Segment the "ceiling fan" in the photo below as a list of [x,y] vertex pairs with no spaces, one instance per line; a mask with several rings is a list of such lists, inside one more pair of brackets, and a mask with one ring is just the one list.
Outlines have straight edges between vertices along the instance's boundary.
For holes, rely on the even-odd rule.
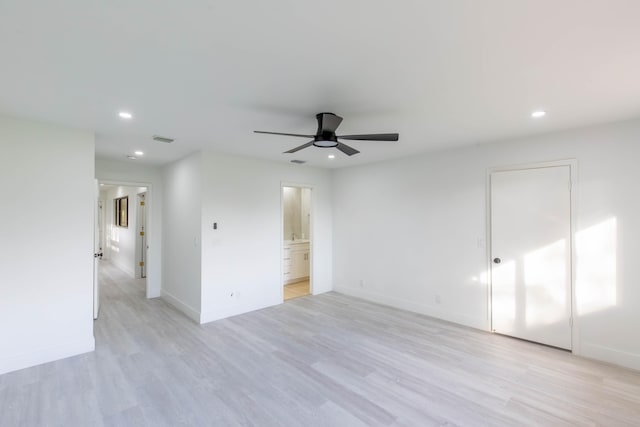
[[281,135],[298,137],[313,138],[313,140],[300,146],[294,148],[284,153],[294,153],[305,148],[312,146],[323,148],[336,148],[345,154],[349,156],[359,153],[359,151],[339,141],[337,139],[350,140],[379,141],[398,141],[399,133],[371,134],[347,135],[336,135],[335,131],[344,119],[332,113],[317,113],[318,128],[315,135],[309,135],[262,131],[254,131],[255,133]]

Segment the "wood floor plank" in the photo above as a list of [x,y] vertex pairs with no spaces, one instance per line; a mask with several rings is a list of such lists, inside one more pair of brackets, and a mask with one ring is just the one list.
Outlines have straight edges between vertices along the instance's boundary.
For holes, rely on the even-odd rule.
[[298,298],[304,296],[310,295],[310,282],[308,279],[292,284],[284,285],[283,299],[286,301],[291,299]]
[[0,376],[0,426],[375,426],[538,426],[591,425],[614,426],[640,426],[640,372],[576,357],[567,352],[464,327],[334,293],[292,299],[285,304],[199,326],[160,299],[146,300],[143,281],[132,279],[110,264],[102,263],[101,315],[95,323],[96,348],[95,352]]

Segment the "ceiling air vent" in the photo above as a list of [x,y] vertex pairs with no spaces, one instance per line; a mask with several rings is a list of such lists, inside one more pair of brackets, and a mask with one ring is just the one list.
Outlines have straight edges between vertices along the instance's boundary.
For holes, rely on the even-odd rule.
[[291,160],[291,163],[299,164],[303,164],[307,162],[306,161],[294,159],[295,160]]
[[160,136],[158,135],[154,135],[153,138],[153,140],[160,142],[167,143],[171,143],[175,140],[174,139]]

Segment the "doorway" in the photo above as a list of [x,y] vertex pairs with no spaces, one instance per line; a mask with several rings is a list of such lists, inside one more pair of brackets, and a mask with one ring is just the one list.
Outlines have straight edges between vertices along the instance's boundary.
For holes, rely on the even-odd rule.
[[150,283],[147,277],[149,273],[148,264],[148,252],[149,238],[148,227],[150,211],[148,207],[151,194],[150,184],[121,182],[99,181],[98,211],[99,215],[96,219],[97,233],[101,257],[97,260],[96,271],[94,278],[94,299],[98,300],[102,292],[100,288],[103,284],[98,281],[98,271],[107,268],[114,273],[108,275],[121,278],[135,284],[138,293],[143,297],[149,298],[150,292]]
[[312,294],[312,249],[313,245],[312,236],[312,188],[303,186],[283,185],[282,190],[282,275],[283,301],[305,296]]
[[565,164],[490,172],[490,224],[491,327],[494,332],[569,350],[572,348],[572,255],[571,194],[571,165]]

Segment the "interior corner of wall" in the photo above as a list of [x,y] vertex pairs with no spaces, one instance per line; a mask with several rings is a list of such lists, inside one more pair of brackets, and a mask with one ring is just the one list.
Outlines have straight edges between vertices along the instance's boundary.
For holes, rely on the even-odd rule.
[[196,309],[188,304],[184,302],[170,293],[162,289],[160,297],[175,308],[184,314],[193,321],[197,323],[201,323],[201,311]]

